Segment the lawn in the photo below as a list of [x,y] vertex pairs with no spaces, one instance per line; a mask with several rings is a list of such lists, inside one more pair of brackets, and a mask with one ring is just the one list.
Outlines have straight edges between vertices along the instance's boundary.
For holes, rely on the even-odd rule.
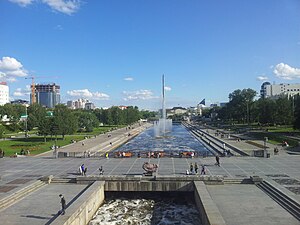
[[[48,136],[45,143],[44,141],[44,137],[38,136],[31,136],[33,137],[26,138],[20,137],[22,138],[13,138],[12,140],[8,140],[0,141],[0,147],[5,151],[5,155],[8,156],[14,155],[17,151],[18,155],[22,149],[30,151],[30,155],[36,155],[51,150],[51,146],[55,145],[55,137]],[[94,128],[93,132],[78,132],[73,135],[66,135],[64,140],[61,136],[57,136],[57,146],[64,146],[69,144],[73,141],[70,140],[75,140],[76,142],[82,140],[87,136],[92,136],[102,134],[111,131],[111,130],[120,128],[126,125],[122,125],[118,126],[103,126],[96,128]],[[25,135],[18,133],[10,134],[10,136],[16,136]],[[32,134],[38,132],[35,130],[31,132]]]
[[[55,145],[55,140],[54,136],[53,138],[48,137],[46,142],[44,142],[44,138],[42,137],[31,137],[27,138],[17,138],[10,140],[8,140],[0,141],[0,148],[2,148],[5,152],[5,156],[9,156],[14,155],[17,151],[18,155],[22,149],[30,151],[30,155],[36,155],[51,150],[51,146]],[[70,144],[72,139],[78,141],[83,140],[85,136],[79,135],[71,135],[69,136],[65,136],[65,140],[64,138],[63,140],[61,136],[57,136],[57,146],[64,146]]]

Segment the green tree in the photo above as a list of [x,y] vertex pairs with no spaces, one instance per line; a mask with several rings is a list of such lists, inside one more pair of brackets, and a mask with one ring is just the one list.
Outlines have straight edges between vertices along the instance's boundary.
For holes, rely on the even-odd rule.
[[53,135],[53,129],[54,121],[52,117],[49,117],[47,116],[41,120],[40,121],[38,127],[39,135],[40,135],[44,136],[44,140],[46,143],[46,139],[47,135]]
[[46,115],[46,109],[40,105],[36,103],[36,104],[31,105],[29,106],[27,111],[28,115],[27,129],[30,130],[31,130],[35,127],[39,127],[40,123],[45,119]]
[[60,104],[61,105],[56,105],[54,111],[53,116],[54,114],[54,126],[52,127],[52,131],[56,133],[54,134],[59,134],[63,136],[63,140],[66,134],[71,134],[75,133],[78,128],[78,122],[76,117],[72,111],[64,105]]
[[282,96],[275,101],[276,106],[275,121],[276,124],[287,125],[292,124],[293,119],[292,108],[292,101],[290,98],[289,100],[287,96]]
[[300,96],[298,95],[293,97],[295,98],[293,99],[294,103],[293,102],[294,106],[294,120],[293,125],[294,129],[300,129]]

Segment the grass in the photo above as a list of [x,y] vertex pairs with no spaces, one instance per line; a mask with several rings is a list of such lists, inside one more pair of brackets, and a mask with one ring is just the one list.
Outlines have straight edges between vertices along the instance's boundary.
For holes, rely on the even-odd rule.
[[[36,155],[45,152],[50,151],[52,146],[55,144],[55,137],[52,138],[48,137],[46,142],[44,142],[44,138],[42,137],[31,137],[27,138],[18,138],[11,140],[5,140],[0,142],[1,143],[1,147],[5,152],[5,156],[9,156],[14,155],[17,151],[18,155],[22,149],[30,151],[30,155]],[[70,144],[72,139],[78,141],[83,140],[85,136],[72,135],[68,136],[65,136],[65,140],[60,136],[57,137],[57,146],[64,146]]]
[[[46,152],[51,150],[51,146],[55,145],[55,137],[48,136],[45,143],[44,141],[44,137],[40,136],[35,136],[27,138],[15,138],[11,140],[5,140],[0,142],[1,148],[5,151],[5,155],[8,156],[14,155],[17,151],[18,155],[22,149],[30,151],[30,155],[35,155]],[[87,136],[92,136],[102,134],[110,131],[114,129],[125,127],[125,125],[121,125],[117,126],[103,126],[96,128],[94,128],[93,132],[78,132],[73,135],[66,135],[64,140],[61,136],[57,136],[57,146],[64,146],[70,144],[72,139],[77,142],[84,139],[86,135]],[[24,133],[12,133],[6,137],[24,135]],[[38,131],[34,130],[29,132],[29,134],[34,134]]]

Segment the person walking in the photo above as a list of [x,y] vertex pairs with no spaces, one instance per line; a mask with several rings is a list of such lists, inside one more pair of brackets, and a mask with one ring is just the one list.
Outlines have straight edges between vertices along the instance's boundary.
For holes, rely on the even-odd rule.
[[80,175],[85,175],[85,168],[83,163],[81,166],[81,170],[82,174]]
[[205,175],[206,174],[206,170],[205,165],[201,165],[201,175]]
[[215,165],[216,165],[220,167],[220,160],[219,155],[216,155],[216,161]]
[[61,194],[58,196],[62,199],[60,201],[62,209],[61,210],[61,215],[64,215],[65,213],[66,205],[66,201],[63,195]]
[[99,171],[99,175],[103,175],[104,171],[102,166],[100,166]]
[[193,165],[194,164],[190,163],[190,174],[193,174],[193,168],[194,170],[193,166]]
[[195,172],[197,175],[198,171],[198,165],[196,161],[194,165]]

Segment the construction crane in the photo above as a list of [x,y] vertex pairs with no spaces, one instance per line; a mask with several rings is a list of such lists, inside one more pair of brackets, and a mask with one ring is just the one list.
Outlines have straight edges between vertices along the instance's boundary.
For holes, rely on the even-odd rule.
[[25,77],[25,79],[30,79],[32,80],[31,89],[31,104],[37,103],[36,102],[35,87],[35,79],[38,78],[47,78],[51,77],[53,78],[57,78],[57,76],[28,76],[30,77]]

